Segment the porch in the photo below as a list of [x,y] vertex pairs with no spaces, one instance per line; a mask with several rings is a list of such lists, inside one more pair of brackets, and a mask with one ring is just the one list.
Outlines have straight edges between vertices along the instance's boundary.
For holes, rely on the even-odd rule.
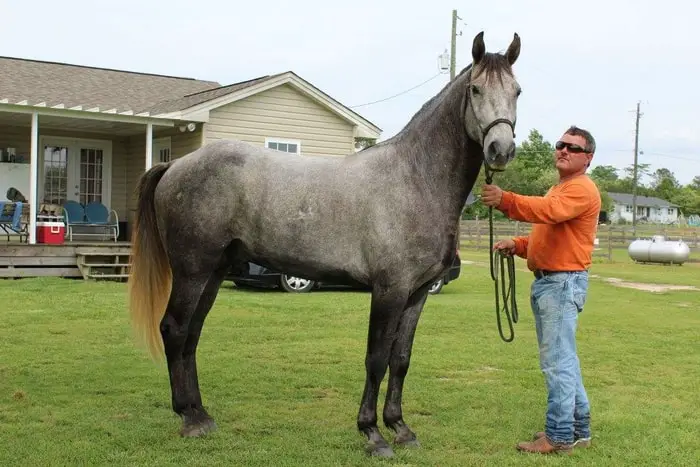
[[44,277],[48,276],[100,280],[98,279],[127,281],[130,271],[130,259],[131,247],[129,242],[68,242],[59,245],[33,244],[14,242],[0,243],[0,278],[11,278]]
[[[24,242],[29,245],[37,245],[37,222],[43,220],[66,222],[64,207],[72,201],[86,207],[90,202],[102,204],[118,227],[118,234],[112,238],[112,243],[129,242],[135,205],[134,190],[141,174],[155,163],[164,162],[197,149],[202,143],[201,125],[180,123],[176,126],[173,120],[139,116],[55,109],[24,108],[20,105],[0,105],[0,197],[7,205],[11,194],[22,199],[23,212],[18,230],[11,228],[0,233],[0,242],[6,240],[5,231],[10,234],[9,242]],[[100,227],[77,226],[65,240],[90,243],[102,239]]]

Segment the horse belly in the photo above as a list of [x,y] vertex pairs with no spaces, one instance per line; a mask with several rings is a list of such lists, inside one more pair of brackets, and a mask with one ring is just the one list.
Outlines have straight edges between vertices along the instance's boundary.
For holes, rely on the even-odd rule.
[[347,222],[348,214],[354,212],[342,190],[325,179],[325,184],[316,177],[298,177],[294,179],[285,174],[286,183],[272,183],[276,179],[273,172],[270,176],[270,185],[263,191],[250,187],[249,193],[257,193],[250,201],[256,206],[248,209],[246,236],[251,255],[258,261],[272,268],[318,280],[325,278],[355,280],[365,280],[366,276],[363,266],[360,243],[355,236],[354,227]]

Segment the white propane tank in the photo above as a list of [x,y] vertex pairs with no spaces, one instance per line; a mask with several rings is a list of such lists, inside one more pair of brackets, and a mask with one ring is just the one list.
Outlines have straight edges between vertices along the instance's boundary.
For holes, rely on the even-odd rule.
[[663,236],[657,235],[649,239],[638,239],[632,242],[628,248],[628,253],[633,260],[639,262],[651,262],[673,264],[682,264],[689,259],[690,250],[687,244],[681,240],[673,241],[667,241]]

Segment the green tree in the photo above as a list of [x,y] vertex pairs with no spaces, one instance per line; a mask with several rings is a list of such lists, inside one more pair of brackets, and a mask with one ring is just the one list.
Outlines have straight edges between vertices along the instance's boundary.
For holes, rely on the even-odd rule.
[[679,206],[680,206],[680,211],[686,216],[697,214],[700,215],[700,191],[694,190],[690,184],[677,190],[673,196],[668,201]]
[[666,200],[670,200],[678,193],[681,188],[681,184],[677,180],[674,174],[669,169],[663,168],[659,168],[651,176],[652,180],[651,187],[655,196]]
[[526,195],[544,195],[551,186],[556,183],[558,176],[554,163],[554,148],[552,144],[545,140],[538,130],[532,129],[529,134],[528,139],[522,142],[516,149],[516,157],[510,164],[508,170],[498,175],[498,185],[504,189]]
[[[523,141],[516,149],[516,156],[505,171],[495,174],[493,182],[503,189],[525,195],[543,196],[550,187],[557,183],[558,174],[554,165],[554,148],[552,144],[545,140],[537,130],[532,129],[527,140]],[[488,214],[488,208],[478,201],[464,208],[463,218],[485,218]],[[475,183],[473,192],[478,195],[485,182],[485,176],[483,168]],[[500,219],[504,217],[500,211],[494,210],[494,219]]]
[[354,139],[355,143],[355,147],[359,150],[362,150],[372,146],[376,144],[377,139],[375,138],[361,137],[355,137]]
[[614,166],[606,165],[600,165],[593,168],[590,173],[590,177],[601,187],[605,187],[609,185],[618,181],[619,177],[617,170]]

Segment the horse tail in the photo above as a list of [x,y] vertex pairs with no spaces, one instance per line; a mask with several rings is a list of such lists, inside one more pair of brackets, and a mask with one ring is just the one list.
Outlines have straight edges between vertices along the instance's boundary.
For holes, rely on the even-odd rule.
[[156,165],[141,176],[136,190],[137,196],[137,207],[132,238],[132,262],[129,280],[130,310],[132,326],[139,341],[144,344],[153,358],[158,360],[163,354],[163,344],[160,332],[160,322],[165,312],[169,299],[172,283],[172,274],[167,253],[158,228],[154,194],[157,185],[170,166],[170,162]]

